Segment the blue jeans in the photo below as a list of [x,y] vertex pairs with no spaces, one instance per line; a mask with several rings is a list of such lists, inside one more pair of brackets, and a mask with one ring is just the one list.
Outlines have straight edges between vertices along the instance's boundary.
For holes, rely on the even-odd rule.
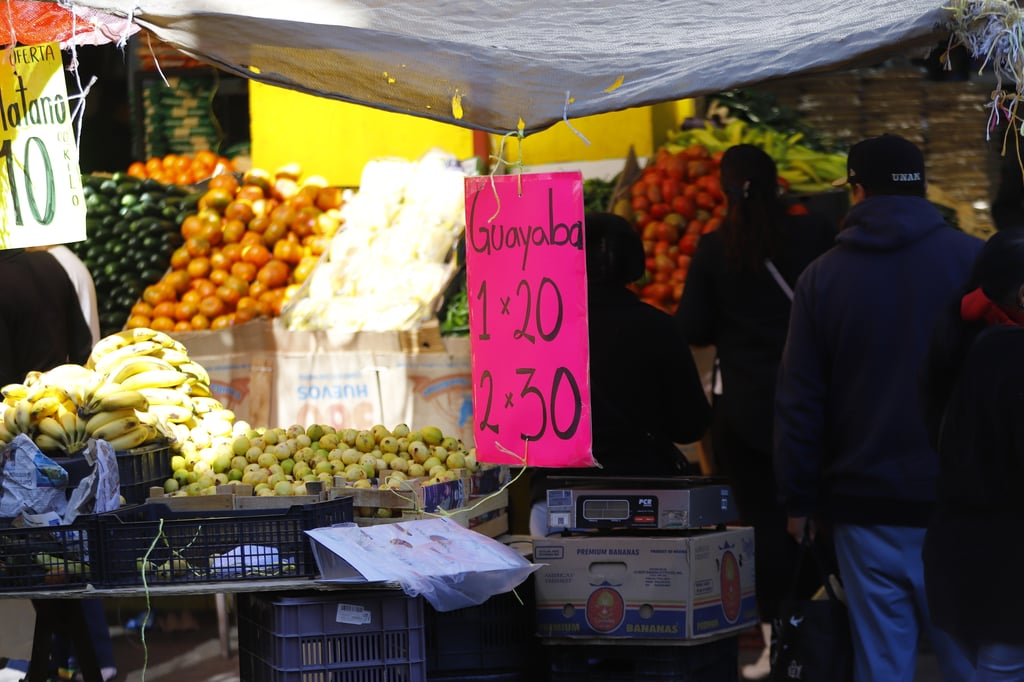
[[974,672],[971,662],[949,635],[931,625],[925,594],[921,553],[925,529],[908,527],[837,525],[834,530],[836,556],[847,597],[854,648],[854,678],[856,682],[913,682],[920,634],[925,632],[938,660],[945,682],[967,682],[973,679]]
[[972,682],[1019,682],[1024,681],[1024,645],[993,642],[965,642],[957,639],[957,643],[975,665],[976,669]]

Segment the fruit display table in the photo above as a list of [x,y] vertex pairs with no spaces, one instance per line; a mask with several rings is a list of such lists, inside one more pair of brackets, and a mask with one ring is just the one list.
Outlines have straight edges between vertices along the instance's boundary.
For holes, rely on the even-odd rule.
[[311,578],[284,578],[248,581],[238,580],[203,583],[105,588],[60,589],[0,592],[0,599],[30,599],[36,612],[32,651],[26,682],[43,682],[47,681],[52,635],[59,633],[67,634],[77,650],[85,682],[101,682],[99,668],[85,624],[80,600],[90,598],[174,597],[210,594],[217,595],[232,593],[310,591],[380,590],[384,592],[402,591],[399,585],[390,583],[343,585],[335,583],[323,583]]

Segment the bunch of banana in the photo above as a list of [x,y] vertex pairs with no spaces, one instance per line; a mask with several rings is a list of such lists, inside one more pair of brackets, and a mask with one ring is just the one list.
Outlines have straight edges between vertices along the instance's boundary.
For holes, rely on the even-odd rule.
[[670,132],[665,148],[675,154],[693,145],[704,146],[712,155],[739,144],[751,144],[764,150],[776,163],[779,176],[786,180],[792,192],[821,192],[831,190],[833,181],[846,175],[846,155],[819,151],[799,143],[803,137],[802,133],[788,134],[766,126],[753,125],[739,119],[734,119],[724,126],[719,127],[707,122],[704,127]]
[[136,392],[146,400],[146,409],[136,408],[136,414],[143,424],[171,440],[172,445],[179,445],[190,437],[192,429],[196,426],[201,405],[205,406],[211,401],[222,409],[222,405],[211,396],[209,375],[205,368],[189,359],[185,346],[165,333],[147,328],[136,328],[115,333],[98,341],[86,365],[104,376],[104,382],[116,385],[125,390]]

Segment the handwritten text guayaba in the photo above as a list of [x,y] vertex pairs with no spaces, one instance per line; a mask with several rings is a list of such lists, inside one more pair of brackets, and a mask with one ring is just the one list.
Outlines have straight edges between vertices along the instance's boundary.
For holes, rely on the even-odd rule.
[[490,255],[503,250],[522,250],[521,269],[526,272],[530,246],[549,246],[583,248],[582,220],[569,224],[557,222],[554,213],[553,190],[549,189],[547,204],[547,224],[511,225],[478,223],[477,205],[484,192],[478,192],[473,198],[469,214],[468,236],[471,248],[476,252]]

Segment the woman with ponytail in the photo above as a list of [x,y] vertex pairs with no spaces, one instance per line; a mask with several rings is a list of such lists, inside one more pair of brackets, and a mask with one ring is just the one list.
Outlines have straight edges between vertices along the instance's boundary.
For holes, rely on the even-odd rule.
[[759,661],[742,669],[745,679],[766,679],[769,673],[770,622],[777,617],[779,602],[791,587],[798,547],[786,532],[786,515],[776,499],[775,477],[772,468],[772,422],[776,376],[788,326],[792,290],[800,273],[810,262],[833,246],[836,229],[818,216],[788,209],[780,193],[776,164],[763,150],[752,145],[739,145],[726,150],[720,162],[720,179],[727,201],[727,213],[719,230],[703,236],[691,263],[676,318],[689,342],[695,346],[715,346],[718,370],[713,395],[712,451],[717,471],[730,480],[743,524],[755,527],[756,586],[765,648]]
[[926,387],[931,434],[940,456],[936,510],[926,534],[923,551],[925,586],[932,623],[953,636],[976,665],[976,681],[1024,680],[1024,589],[1020,580],[1020,567],[1024,564],[1024,545],[1017,538],[1024,521],[1024,321],[1024,230],[1016,228],[997,232],[984,245],[975,263],[971,284],[933,341]]

